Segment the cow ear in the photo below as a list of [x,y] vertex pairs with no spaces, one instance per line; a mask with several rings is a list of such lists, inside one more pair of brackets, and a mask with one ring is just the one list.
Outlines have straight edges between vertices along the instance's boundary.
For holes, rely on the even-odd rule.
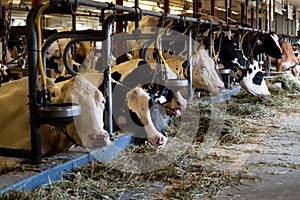
[[262,45],[262,41],[259,39],[258,38],[256,42],[258,45]]

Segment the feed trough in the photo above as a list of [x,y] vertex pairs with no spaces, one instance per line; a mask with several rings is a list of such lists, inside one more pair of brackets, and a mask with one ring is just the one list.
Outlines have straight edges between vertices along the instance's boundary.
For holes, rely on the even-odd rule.
[[188,86],[188,80],[184,79],[167,79],[169,80],[164,80],[163,83],[163,85],[170,88],[175,90],[179,90],[183,89],[183,88]]
[[219,69],[219,71],[220,73],[225,86],[225,88],[227,88],[231,86],[231,79],[230,72],[231,74],[231,69]]
[[55,126],[65,126],[73,122],[73,118],[79,116],[81,113],[81,107],[79,104],[69,103],[53,103],[46,106],[39,107],[39,110],[38,115],[42,124],[49,124]]

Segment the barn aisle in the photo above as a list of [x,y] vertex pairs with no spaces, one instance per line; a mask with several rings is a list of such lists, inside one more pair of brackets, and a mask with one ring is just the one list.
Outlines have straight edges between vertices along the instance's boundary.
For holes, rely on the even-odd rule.
[[246,171],[247,175],[253,176],[253,180],[242,180],[239,186],[229,187],[216,195],[216,200],[235,199],[251,199],[278,200],[282,199],[295,200],[299,199],[300,193],[300,143],[300,108],[299,105],[297,107],[285,109],[279,109],[277,118],[259,120],[257,121],[252,120],[251,126],[253,135],[252,142],[244,144],[225,146],[214,149],[217,156],[228,156],[233,162],[226,169],[232,172]]

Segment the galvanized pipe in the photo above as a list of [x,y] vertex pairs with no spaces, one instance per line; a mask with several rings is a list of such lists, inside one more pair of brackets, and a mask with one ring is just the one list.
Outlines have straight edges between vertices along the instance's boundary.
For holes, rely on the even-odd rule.
[[189,84],[188,87],[188,97],[191,101],[193,98],[193,92],[194,94],[192,85],[193,83],[192,78],[192,74],[193,72],[191,60],[192,54],[192,29],[189,29],[189,36],[188,43],[187,47],[188,47],[187,55],[188,59],[187,57],[188,63],[187,69],[188,79]]
[[[107,3],[99,2],[84,0],[77,0],[77,2],[79,5],[95,7],[96,8],[100,8],[109,9],[112,5]],[[170,14],[159,12],[150,11],[146,10],[143,10],[142,13],[144,15],[154,16],[159,17],[163,17],[176,20],[182,20],[182,16],[181,16]],[[187,17],[184,19],[188,22],[200,23],[205,24],[219,25],[219,23],[213,22],[206,20],[199,19],[195,18]],[[121,11],[132,13],[136,13],[136,9],[131,7],[127,7],[118,5],[113,5],[114,9]]]
[[[56,33],[47,38],[47,39],[44,43],[42,49],[42,53],[44,70],[46,70],[46,55],[48,50],[52,43],[59,39],[64,38],[83,38],[84,40],[88,38],[97,39],[104,38],[102,31],[98,31],[85,30],[81,31],[67,31]],[[72,73],[70,74],[75,75],[77,74],[72,74]],[[71,65],[67,66],[68,67]]]
[[77,73],[73,70],[71,65],[70,64],[68,57],[70,51],[72,46],[77,42],[82,41],[91,41],[89,40],[98,41],[103,41],[104,39],[103,31],[88,31],[92,33],[89,35],[85,33],[81,36],[79,35],[75,38],[74,38],[69,42],[68,43],[65,47],[63,54],[63,61],[66,68],[69,73],[73,76],[77,75]]
[[38,56],[37,41],[37,33],[35,21],[38,11],[41,6],[36,6],[29,11],[27,18],[27,30],[28,54],[28,60],[29,76],[28,80],[29,88],[29,98],[30,118],[31,140],[31,149],[32,155],[31,159],[34,164],[38,164],[41,163],[41,148],[40,129],[40,125],[38,122],[38,107],[36,103],[37,98],[37,94],[39,90],[38,87],[38,64],[37,60]]
[[107,93],[108,103],[107,101],[108,109],[108,130],[107,130],[110,135],[113,133],[113,125],[112,106],[112,88],[111,65],[110,59],[111,49],[111,37],[112,31],[111,26],[114,22],[116,20],[116,16],[114,15],[110,15],[112,16],[108,16],[104,22],[104,39],[103,46],[104,52],[103,50],[104,56],[104,66],[107,67]]

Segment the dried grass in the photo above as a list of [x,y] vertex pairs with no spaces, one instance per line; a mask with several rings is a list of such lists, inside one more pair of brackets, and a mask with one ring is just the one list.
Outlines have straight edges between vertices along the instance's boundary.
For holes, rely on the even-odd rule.
[[[13,199],[120,199],[139,199],[143,198],[156,199],[191,199],[210,198],[224,187],[234,185],[240,184],[243,179],[253,180],[257,181],[260,178],[253,176],[248,176],[246,171],[242,170],[233,173],[225,170],[217,169],[217,167],[227,162],[231,162],[229,158],[210,154],[206,154],[204,143],[211,147],[217,145],[229,145],[233,143],[240,143],[247,142],[246,138],[251,136],[251,128],[256,128],[249,126],[245,122],[255,123],[257,121],[263,124],[264,118],[270,118],[277,117],[277,109],[290,105],[300,105],[299,98],[291,98],[290,94],[296,95],[300,93],[300,86],[299,81],[284,76],[271,79],[268,83],[272,96],[262,96],[254,97],[248,94],[243,91],[224,104],[217,106],[226,106],[226,113],[223,115],[219,115],[219,111],[215,105],[205,103],[197,101],[192,101],[189,106],[194,109],[187,110],[185,114],[193,116],[195,112],[199,114],[199,123],[176,119],[171,121],[167,131],[171,142],[175,138],[181,137],[179,126],[198,126],[196,134],[190,143],[189,147],[175,159],[166,167],[162,167],[155,171],[147,171],[147,164],[159,166],[161,163],[150,156],[145,156],[154,152],[163,159],[166,151],[172,152],[177,150],[168,146],[161,148],[157,148],[148,143],[138,146],[130,145],[119,155],[115,162],[108,163],[101,161],[94,161],[79,169],[75,172],[71,172],[67,174],[59,181],[50,185],[42,186],[32,191],[17,192],[11,191],[3,195],[2,198]],[[223,122],[216,125],[213,130],[222,130],[209,137],[207,134],[212,125],[218,120]],[[137,163],[138,159],[131,157],[127,157],[130,153],[147,160],[143,163]],[[283,84],[283,89],[276,88],[272,89],[271,85],[279,81]],[[118,165],[123,166],[123,170],[119,170]],[[183,143],[188,138],[182,137]],[[142,167],[145,171],[139,171]],[[186,133],[188,137],[191,134]]]

